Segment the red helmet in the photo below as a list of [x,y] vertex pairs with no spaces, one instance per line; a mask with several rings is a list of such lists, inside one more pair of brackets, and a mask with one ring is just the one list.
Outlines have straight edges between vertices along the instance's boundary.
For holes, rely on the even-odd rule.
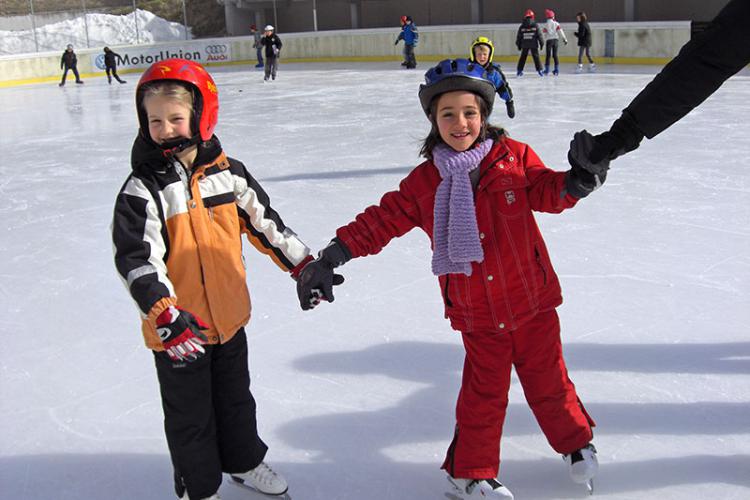
[[401,25],[405,25],[408,19],[408,17],[404,15],[403,17],[402,15],[400,19]]
[[183,83],[190,89],[193,95],[193,132],[195,136],[199,135],[202,141],[210,140],[218,120],[218,91],[214,81],[205,68],[196,62],[184,59],[174,58],[153,63],[143,74],[136,87],[136,103],[141,131],[145,136],[149,137],[147,116],[142,106],[144,84],[159,81],[171,81]]
[[550,19],[554,19],[555,18],[555,14],[553,10],[549,9],[547,9],[546,8],[545,13],[546,18]]
[[529,17],[533,19],[535,18],[535,14],[533,10],[531,9],[527,9],[524,15],[524,17]]

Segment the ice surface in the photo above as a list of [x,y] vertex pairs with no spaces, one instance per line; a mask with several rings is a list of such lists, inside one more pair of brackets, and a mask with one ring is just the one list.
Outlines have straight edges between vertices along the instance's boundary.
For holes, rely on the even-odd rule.
[[[566,303],[559,309],[570,375],[597,426],[595,440],[601,464],[596,499],[750,499],[750,145],[747,128],[750,76],[732,78],[699,108],[658,137],[615,163],[605,186],[566,214],[538,216],[561,282]],[[125,74],[128,84],[108,86],[104,77],[60,88],[54,83],[0,89],[0,333],[0,498],[18,500],[76,499],[151,500],[172,498],[171,467],[163,433],[160,400],[151,354],[142,346],[137,311],[114,271],[109,230],[113,200],[128,173],[130,149],[136,130],[133,90],[137,75]],[[246,253],[254,310],[249,330],[251,375],[262,435],[270,446],[268,461],[287,476],[294,500],[445,500],[448,485],[439,467],[453,433],[453,412],[463,359],[460,337],[442,317],[441,294],[431,273],[428,239],[416,231],[392,242],[380,255],[347,263],[335,301],[306,314],[299,310],[291,279],[249,245]],[[264,85],[261,73],[240,67],[214,71],[222,99],[218,134],[229,154],[245,162],[267,191],[286,222],[315,250],[328,242],[335,229],[396,185],[419,161],[416,151],[429,126],[415,96],[423,73],[400,70],[393,64],[282,64],[277,82]],[[568,143],[577,129],[600,132],[653,76],[652,70],[612,70],[576,76],[568,66],[560,77],[511,79],[517,103],[517,119],[508,120],[500,103],[492,121],[507,126],[513,137],[531,145],[551,168],[566,169]],[[514,378],[505,430],[501,478],[520,499],[588,498],[585,488],[571,483],[560,457],[545,442]],[[254,498],[226,481],[220,491],[223,499]]]

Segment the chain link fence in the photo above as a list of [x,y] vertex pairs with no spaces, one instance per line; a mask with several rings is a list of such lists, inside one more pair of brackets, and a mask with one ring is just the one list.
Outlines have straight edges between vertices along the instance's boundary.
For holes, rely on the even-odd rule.
[[69,43],[76,48],[100,47],[110,45],[136,45],[164,41],[186,40],[198,37],[222,35],[225,31],[223,9],[217,3],[196,0],[0,0],[0,55],[12,55],[63,50]]

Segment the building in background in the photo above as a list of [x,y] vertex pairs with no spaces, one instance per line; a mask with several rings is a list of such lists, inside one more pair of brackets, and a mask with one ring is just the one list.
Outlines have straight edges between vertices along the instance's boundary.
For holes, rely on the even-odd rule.
[[643,0],[407,0],[216,0],[224,5],[227,34],[231,36],[248,35],[250,25],[272,24],[281,32],[296,32],[389,27],[398,26],[398,21],[402,15],[409,15],[421,26],[473,24],[499,24],[520,22],[523,12],[529,8],[541,13],[547,8],[555,10],[559,22],[574,22],[576,12],[585,11],[593,22],[622,22],[690,20],[700,25],[712,19],[729,0],[661,0],[657,2]]

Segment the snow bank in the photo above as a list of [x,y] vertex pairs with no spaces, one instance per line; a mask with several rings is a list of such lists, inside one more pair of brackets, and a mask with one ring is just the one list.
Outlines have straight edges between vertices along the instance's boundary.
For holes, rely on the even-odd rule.
[[[62,50],[69,44],[73,44],[76,48],[87,48],[86,32],[88,26],[88,47],[98,47],[112,45],[144,44],[193,38],[189,26],[186,30],[184,25],[163,19],[146,10],[137,9],[136,14],[116,15],[92,13],[69,20],[37,27],[36,34],[40,52]],[[12,55],[36,52],[33,30],[5,31],[0,29],[0,55]],[[136,34],[136,16],[137,18],[137,37]]]

